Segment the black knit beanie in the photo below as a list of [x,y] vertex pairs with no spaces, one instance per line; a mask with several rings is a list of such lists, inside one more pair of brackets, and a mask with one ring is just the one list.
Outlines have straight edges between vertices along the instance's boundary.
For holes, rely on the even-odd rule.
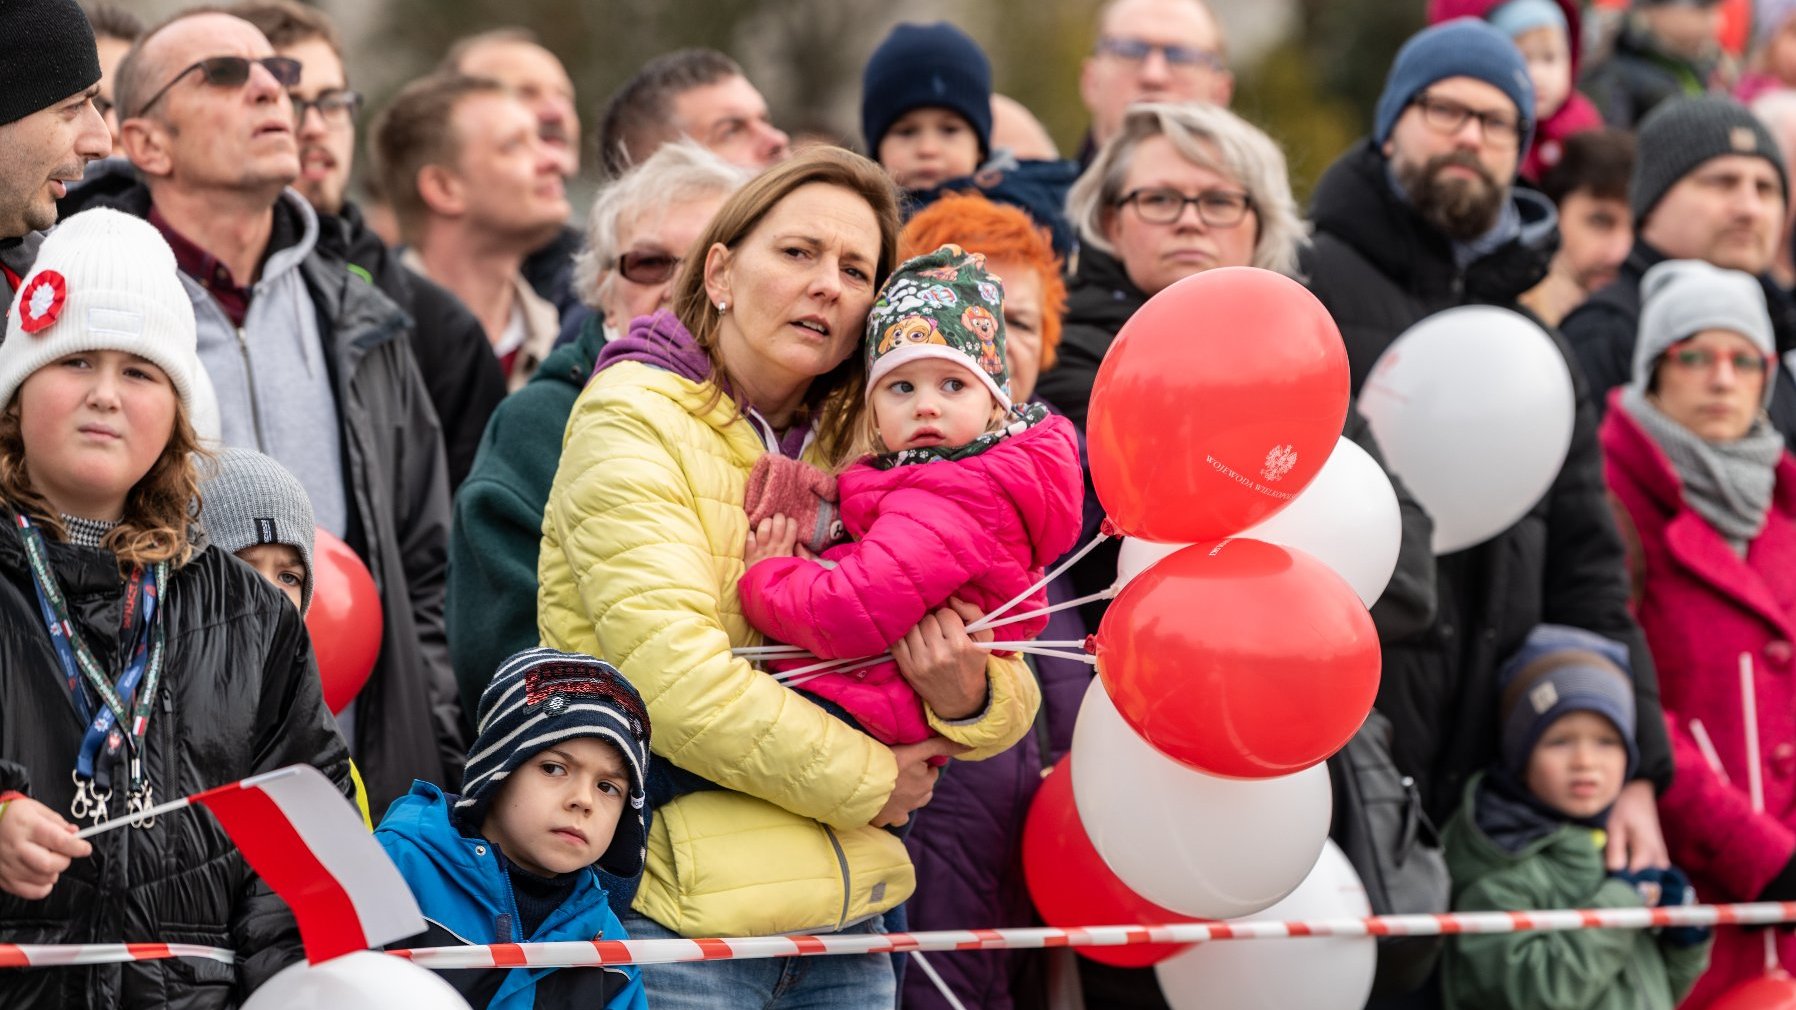
[[1631,203],[1637,226],[1675,184],[1709,159],[1727,155],[1744,155],[1764,158],[1776,169],[1786,202],[1789,190],[1788,171],[1779,148],[1762,122],[1739,102],[1722,96],[1678,97],[1659,103],[1638,125],[1638,151],[1631,182]]
[[86,90],[99,81],[101,74],[94,35],[90,23],[76,0],[0,0],[7,26],[0,34],[0,125],[9,124]]
[[862,117],[863,133],[870,157],[877,159],[880,142],[893,124],[903,115],[917,108],[942,107],[959,115],[971,125],[978,140],[982,162],[990,153],[992,83],[989,59],[976,42],[949,23],[939,22],[929,24],[899,23],[871,56],[863,74]]

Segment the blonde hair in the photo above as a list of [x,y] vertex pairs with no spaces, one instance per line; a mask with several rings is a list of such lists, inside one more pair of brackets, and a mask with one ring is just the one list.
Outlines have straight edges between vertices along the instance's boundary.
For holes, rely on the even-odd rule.
[[[819,183],[843,188],[864,199],[875,214],[880,233],[880,248],[873,283],[877,290],[897,265],[899,222],[896,189],[884,170],[864,157],[839,148],[820,146],[800,151],[786,161],[764,171],[727,200],[692,247],[676,279],[672,304],[673,312],[709,358],[715,397],[734,396],[735,384],[716,348],[722,317],[711,304],[705,288],[705,263],[709,250],[718,244],[734,252],[784,198],[805,185]],[[850,450],[864,405],[865,369],[859,353],[851,353],[835,369],[811,381],[803,408],[812,422],[817,444],[825,459],[840,460]]]
[[1151,103],[1131,107],[1125,115],[1119,133],[1106,144],[1067,194],[1067,218],[1079,231],[1082,242],[1112,256],[1117,254],[1105,235],[1106,225],[1117,210],[1136,150],[1144,141],[1164,135],[1182,156],[1194,164],[1232,179],[1246,190],[1252,202],[1257,229],[1250,265],[1292,276],[1297,269],[1299,252],[1308,242],[1307,230],[1291,192],[1286,159],[1276,143],[1261,130],[1224,108],[1206,103]]
[[[211,458],[202,447],[179,398],[173,426],[163,450],[147,472],[128,490],[122,520],[105,535],[101,544],[116,556],[122,569],[167,561],[177,568],[186,564],[194,554],[188,527],[198,522],[200,499],[197,460]],[[33,486],[24,446],[17,394],[0,416],[0,498],[39,523],[59,541],[67,541],[69,534],[59,512]]]

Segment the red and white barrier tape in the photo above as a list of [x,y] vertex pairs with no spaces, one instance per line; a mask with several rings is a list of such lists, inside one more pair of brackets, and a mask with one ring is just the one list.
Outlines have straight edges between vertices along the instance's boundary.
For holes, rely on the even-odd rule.
[[[1796,901],[1668,907],[1401,915],[1317,920],[1198,922],[1150,926],[1111,926],[961,930],[882,934],[877,933],[690,939],[608,940],[423,948],[390,952],[432,969],[595,966],[821,955],[1195,943],[1204,941],[1315,937],[1412,936],[1729,925],[1766,925],[1796,921]],[[0,967],[94,964],[188,956],[231,962],[236,958],[230,950],[179,944],[0,945]]]

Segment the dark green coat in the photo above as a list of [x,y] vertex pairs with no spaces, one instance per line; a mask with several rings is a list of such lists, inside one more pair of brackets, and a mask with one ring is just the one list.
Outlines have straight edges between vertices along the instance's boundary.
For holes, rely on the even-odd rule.
[[530,382],[500,402],[486,428],[470,472],[454,498],[446,603],[450,658],[468,720],[476,720],[480,695],[505,657],[539,644],[536,610],[542,519],[560,458],[564,431],[576,400],[591,374],[598,354],[605,341],[600,317],[595,313],[572,343],[555,348]]
[[[1615,929],[1455,936],[1448,945],[1443,966],[1445,1008],[1458,1010],[1669,1010],[1688,993],[1707,964],[1710,942],[1683,949],[1663,941],[1658,931]],[[1639,907],[1643,902],[1632,884],[1606,874],[1603,833],[1570,823],[1514,854],[1499,847],[1475,822],[1481,773],[1469,782],[1464,801],[1444,832],[1445,851],[1454,887],[1455,912]]]

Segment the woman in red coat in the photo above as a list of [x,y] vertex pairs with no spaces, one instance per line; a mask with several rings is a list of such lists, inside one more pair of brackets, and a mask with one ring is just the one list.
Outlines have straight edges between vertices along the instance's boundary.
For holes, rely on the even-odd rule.
[[[1760,286],[1750,276],[1693,261],[1668,261],[1648,271],[1632,382],[1615,391],[1601,434],[1607,476],[1629,551],[1638,614],[1656,663],[1676,761],[1675,781],[1659,803],[1673,863],[1687,869],[1704,901],[1796,900],[1796,685],[1792,641],[1796,639],[1796,463],[1765,416],[1776,361],[1771,327]],[[1765,969],[1762,933],[1726,929],[1718,935],[1710,968],[1683,1007],[1700,1007]],[[1757,709],[1758,753],[1749,753],[1740,669],[1743,655],[1750,658]],[[1763,784],[1764,813],[1755,812],[1749,793],[1750,763],[1757,761]],[[1778,949],[1785,968],[1796,968],[1796,940],[1782,934]]]

